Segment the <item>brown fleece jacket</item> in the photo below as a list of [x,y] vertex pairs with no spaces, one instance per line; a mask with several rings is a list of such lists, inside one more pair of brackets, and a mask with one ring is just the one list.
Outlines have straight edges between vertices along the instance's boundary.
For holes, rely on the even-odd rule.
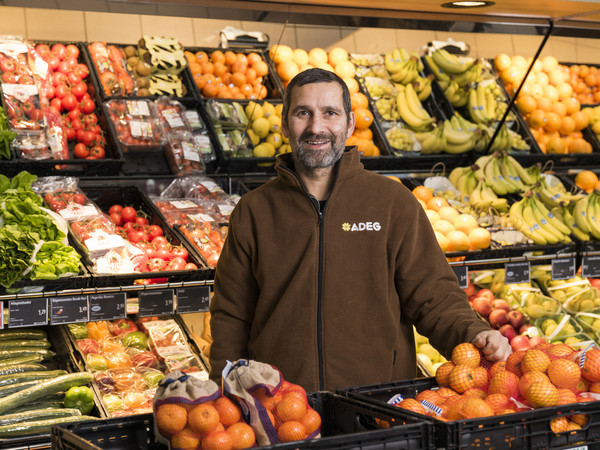
[[231,216],[229,234],[216,270],[214,299],[211,305],[211,330],[214,341],[210,353],[212,379],[218,379],[227,360],[249,358],[275,365],[288,381],[299,384],[309,391],[325,390],[415,378],[416,360],[412,324],[447,356],[458,343],[471,341],[477,333],[490,328],[473,313],[438,244],[426,215],[410,191],[400,183],[364,169],[356,148],[346,151],[337,166],[337,177],[322,216],[293,171],[291,154],[279,155],[277,165],[278,177],[243,196]]

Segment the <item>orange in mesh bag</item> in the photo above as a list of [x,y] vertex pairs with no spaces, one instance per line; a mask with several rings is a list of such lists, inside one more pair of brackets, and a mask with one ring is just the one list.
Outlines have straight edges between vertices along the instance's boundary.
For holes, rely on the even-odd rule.
[[250,360],[239,360],[232,364],[230,362],[223,372],[223,389],[226,395],[235,397],[242,408],[245,420],[252,426],[256,435],[257,445],[262,446],[320,437],[321,417],[309,404],[305,390],[300,386],[285,381],[278,370],[270,365]]
[[155,434],[159,441],[174,449],[222,450],[244,449],[255,446],[255,437],[253,429],[243,421],[240,407],[228,398],[223,396],[217,384],[211,380],[202,380],[197,377],[178,371],[173,371],[160,382],[153,402]]

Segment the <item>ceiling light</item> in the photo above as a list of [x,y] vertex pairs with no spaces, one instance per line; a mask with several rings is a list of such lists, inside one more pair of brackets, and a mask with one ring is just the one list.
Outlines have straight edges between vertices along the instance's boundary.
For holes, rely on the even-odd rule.
[[454,2],[445,3],[440,6],[448,8],[470,8],[485,7],[495,5],[495,2],[491,1],[452,1]]

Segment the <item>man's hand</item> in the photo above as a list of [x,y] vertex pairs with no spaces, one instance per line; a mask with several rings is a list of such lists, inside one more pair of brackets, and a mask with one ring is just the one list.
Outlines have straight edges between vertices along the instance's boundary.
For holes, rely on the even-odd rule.
[[494,362],[499,361],[505,361],[512,352],[512,349],[507,338],[502,335],[498,330],[490,330],[488,331],[484,331],[480,333],[472,340],[472,344],[481,350],[487,360]]

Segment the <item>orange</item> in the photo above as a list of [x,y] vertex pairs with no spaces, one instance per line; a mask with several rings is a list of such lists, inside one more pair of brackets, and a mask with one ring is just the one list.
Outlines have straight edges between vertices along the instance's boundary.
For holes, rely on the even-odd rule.
[[344,61],[348,61],[349,56],[347,51],[340,47],[335,47],[329,51],[328,56],[328,63],[334,67],[338,64]]
[[168,436],[180,432],[186,427],[188,420],[188,414],[186,408],[177,404],[172,403],[168,403],[160,406],[155,413],[155,418],[158,430],[162,434]]
[[212,432],[202,439],[202,450],[231,450],[233,447],[231,437],[232,436],[225,431],[216,431]]
[[226,397],[220,397],[215,401],[214,406],[217,411],[219,415],[220,421],[224,426],[229,426],[241,420],[241,408],[228,398]]
[[350,61],[343,61],[334,66],[334,70],[336,74],[342,78],[354,78],[356,71],[355,65]]
[[512,56],[511,61],[512,62],[511,66],[518,68],[525,69],[527,68],[527,62],[525,58],[523,56],[519,55],[516,55]]
[[217,95],[218,89],[216,85],[214,84],[209,84],[207,83],[202,89],[202,93],[204,96],[213,98]]
[[354,110],[358,108],[368,108],[368,99],[365,94],[358,92],[354,92],[356,93],[351,94],[351,106],[352,110]]
[[258,62],[263,61],[262,57],[257,53],[255,52],[251,52],[246,55],[248,63],[251,66],[257,63]]
[[247,69],[245,73],[246,80],[250,83],[256,79],[257,75],[256,70],[250,67],[250,68]]
[[558,136],[550,138],[546,144],[546,152],[552,154],[562,154],[567,153],[567,147],[565,139]]
[[236,72],[231,75],[231,81],[234,85],[239,87],[246,83],[246,78],[244,74],[240,72]]
[[559,99],[562,100],[569,98],[573,95],[573,89],[571,85],[570,84],[566,82],[562,82],[556,86],[559,94]]
[[456,217],[460,214],[454,207],[450,206],[442,206],[437,212],[440,218],[448,221],[452,223]]
[[356,128],[361,129],[369,128],[373,122],[373,115],[368,109],[364,108],[357,108],[354,112],[356,120]]
[[477,221],[474,217],[469,214],[461,214],[454,219],[453,224],[456,230],[461,231],[468,236],[472,230],[478,227]]
[[593,172],[589,170],[583,170],[576,175],[575,180],[575,184],[582,189],[586,191],[591,191],[595,186],[598,182],[598,176]]
[[282,398],[282,394],[276,394],[271,396],[265,388],[258,388],[253,394],[254,397],[259,400],[266,409],[270,411],[273,410]]
[[214,406],[203,403],[194,407],[190,412],[188,416],[188,419],[191,430],[196,433],[202,435],[206,434],[216,429],[220,422],[219,414],[217,410]]
[[184,429],[171,437],[170,442],[172,448],[177,448],[189,450],[195,450],[199,446],[200,442],[200,437],[194,433],[188,428],[184,428]]
[[294,49],[293,52],[293,61],[300,67],[307,65],[309,61],[308,53],[303,49]]
[[295,62],[291,61],[286,61],[277,65],[277,72],[281,79],[285,81],[289,81],[296,76],[299,72],[299,67]]
[[575,123],[574,119],[570,116],[567,116],[562,118],[561,125],[558,131],[562,135],[570,135],[574,130],[575,132]]
[[225,60],[224,63],[230,66],[231,65],[235,62],[237,61],[237,55],[232,51],[229,50],[224,53]]
[[559,93],[556,87],[552,85],[547,85],[543,87],[544,91],[544,97],[548,98],[553,104],[559,100]]
[[557,131],[558,131],[561,126],[562,121],[561,120],[560,116],[555,113],[550,111],[545,114],[545,118],[544,129],[550,133]]
[[430,188],[429,188],[422,185],[415,187],[412,191],[413,195],[418,199],[420,199],[426,203],[433,197],[433,194]]
[[426,203],[428,209],[431,209],[437,212],[442,206],[449,206],[449,205],[446,199],[442,197],[434,196],[433,195]]
[[257,76],[261,77],[267,75],[268,73],[268,66],[266,62],[262,61],[259,61],[252,65],[252,67],[256,72]]
[[236,72],[244,73],[246,71],[247,67],[247,63],[246,63],[242,61],[238,60],[231,66],[231,72],[235,73]]
[[189,68],[192,74],[194,75],[202,73],[202,68],[200,64],[196,62],[190,62],[188,65]]
[[545,113],[542,109],[537,109],[534,111],[528,116],[527,121],[531,128],[540,128],[544,126],[545,120]]
[[210,62],[206,62],[202,64],[201,65],[201,72],[204,74],[213,74],[214,72],[214,63]]
[[290,442],[305,439],[308,435],[304,427],[300,422],[296,421],[289,421],[282,424],[279,428],[277,432],[280,442]]
[[512,64],[512,63],[511,59],[509,55],[505,53],[500,53],[495,57],[494,61],[494,65],[498,71],[503,71],[509,68]]
[[517,101],[517,107],[524,115],[533,112],[537,107],[537,103],[535,99],[530,95],[520,95]]
[[445,236],[447,236],[450,232],[455,231],[455,229],[451,222],[447,221],[449,220],[440,219],[435,222],[432,227],[433,227],[434,231],[438,232],[444,235]]
[[373,139],[373,135],[372,131],[369,128],[365,129],[357,129],[356,128],[352,135],[360,139],[364,139],[371,140]]
[[454,251],[465,251],[469,250],[470,246],[470,242],[468,236],[464,232],[457,230],[449,232],[446,236],[448,242],[447,251],[451,252]]
[[321,425],[321,416],[313,408],[309,408],[306,413],[301,419],[300,422],[304,427],[307,434],[309,435],[315,432]]
[[255,442],[255,434],[253,429],[247,424],[243,422],[238,422],[228,427],[226,431],[230,436],[232,445],[232,450],[238,450],[245,449],[249,448],[253,446]]
[[225,57],[223,52],[219,50],[216,50],[211,53],[210,58],[211,62],[215,63],[216,62],[225,62]]
[[203,51],[200,51],[195,54],[198,63],[201,64],[205,63],[209,61],[209,58],[207,53]]
[[565,117],[566,115],[566,107],[564,103],[560,102],[557,102],[552,105],[551,110],[551,111],[555,113],[561,117]]
[[280,419],[281,422],[294,421],[300,420],[306,413],[307,407],[307,403],[305,398],[300,397],[294,393],[289,393],[284,395],[281,401],[277,405],[275,409],[276,416]]
[[242,63],[247,66],[249,64],[246,55],[242,53],[238,53],[236,56],[237,61]]
[[228,70],[227,66],[222,62],[215,62],[213,66],[213,72],[215,76],[219,76],[220,77],[224,75]]
[[357,146],[359,154],[361,154],[361,156],[366,157],[373,156],[374,150],[372,141],[367,139],[358,138],[355,145]]
[[309,63],[317,67],[328,63],[328,56],[326,52],[321,48],[312,48],[308,53]]
[[582,111],[577,111],[571,115],[575,123],[575,130],[578,131],[582,130],[589,125],[589,116]]
[[562,101],[565,104],[566,108],[567,115],[571,115],[580,110],[581,106],[579,102],[579,101],[574,98],[568,98]]
[[547,112],[551,111],[553,102],[552,100],[545,96],[544,96],[537,99],[537,109],[539,109],[545,112]]
[[343,80],[346,84],[351,94],[354,93],[359,92],[359,86],[357,80],[354,78],[343,78]]
[[571,142],[568,149],[570,153],[592,153],[592,148],[591,144],[582,138],[574,138]]
[[274,45],[269,51],[269,56],[274,63],[278,64],[285,61],[291,61],[293,56],[293,51],[289,46],[285,45]]

